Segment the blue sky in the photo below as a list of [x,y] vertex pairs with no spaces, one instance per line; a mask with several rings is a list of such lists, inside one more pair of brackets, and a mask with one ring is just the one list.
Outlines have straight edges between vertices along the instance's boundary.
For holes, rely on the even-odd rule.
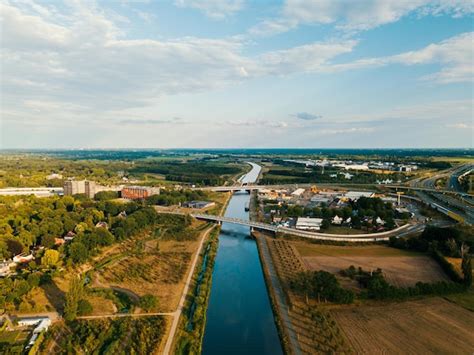
[[0,5],[1,29],[0,148],[78,148],[265,147],[352,147],[356,148],[419,147],[474,147],[473,96],[473,2],[458,0],[314,0],[258,1],[254,0],[88,1],[69,0],[64,1],[5,0]]

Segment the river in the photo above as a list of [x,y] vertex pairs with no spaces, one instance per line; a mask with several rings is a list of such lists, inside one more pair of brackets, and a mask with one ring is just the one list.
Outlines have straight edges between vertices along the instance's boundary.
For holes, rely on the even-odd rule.
[[[277,355],[283,353],[278,335],[258,253],[256,242],[251,238],[249,227],[223,223],[219,238],[219,244],[214,266],[210,298],[207,313],[207,319],[202,350],[202,354],[268,354]],[[248,219],[248,212],[245,212],[245,206],[249,201],[249,194],[245,192],[237,192],[232,197],[226,210],[225,216]],[[251,183],[256,181],[261,169],[259,165],[251,163],[253,169],[240,180],[244,183]]]

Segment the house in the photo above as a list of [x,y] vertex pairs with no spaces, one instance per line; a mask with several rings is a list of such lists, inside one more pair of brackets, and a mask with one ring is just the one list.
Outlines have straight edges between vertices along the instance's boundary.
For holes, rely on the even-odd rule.
[[344,173],[342,172],[339,174],[343,175],[346,180],[349,180],[353,178],[351,177],[355,176],[349,173]]
[[102,221],[98,222],[95,226],[97,228],[103,228],[108,229],[108,224],[106,222]]
[[55,240],[54,245],[59,246],[65,244],[66,240],[65,242],[65,239],[61,238],[55,238]]
[[48,317],[32,317],[30,318],[22,318],[18,319],[18,325],[26,327],[34,326],[31,337],[26,347],[27,350],[32,347],[35,343],[39,335],[43,332],[47,331],[51,325],[51,319]]
[[10,260],[8,261],[4,260],[4,261],[0,263],[0,277],[4,277],[9,275],[12,273],[12,269],[16,264]]
[[348,217],[345,221],[344,223],[349,224],[350,224],[352,219],[350,218],[352,217]]
[[69,231],[64,238],[65,243],[66,242],[69,242],[73,240],[76,235],[77,234],[72,231]]
[[19,263],[27,263],[33,260],[34,260],[34,256],[31,254],[28,255],[20,254],[15,256],[14,255],[13,262],[18,264]]
[[120,212],[117,216],[118,218],[125,219],[127,217],[127,213],[124,211]]
[[343,218],[336,215],[336,217],[335,215],[332,219],[332,224],[334,224],[338,225],[342,224],[343,220]]
[[323,219],[321,218],[317,218],[299,217],[297,220],[296,225],[296,229],[305,230],[320,230]]
[[379,217],[377,217],[375,221],[376,224],[384,226],[382,225],[385,225],[385,221]]

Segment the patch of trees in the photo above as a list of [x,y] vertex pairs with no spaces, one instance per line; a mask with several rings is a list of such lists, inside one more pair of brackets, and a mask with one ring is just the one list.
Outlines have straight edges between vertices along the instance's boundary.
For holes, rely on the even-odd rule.
[[[58,326],[53,326],[47,334],[44,343],[44,348],[48,345],[48,339],[54,339],[65,354],[81,352],[86,353],[109,354],[117,353],[132,354],[150,354],[155,351],[164,334],[165,328],[165,322],[163,318],[158,316],[145,317],[135,318],[129,317],[110,320],[91,320],[85,321],[77,320],[70,322],[66,325],[69,328],[65,331]],[[42,349],[46,352],[46,348]]]
[[403,288],[390,285],[384,278],[382,270],[380,269],[370,272],[364,270],[360,268],[356,269],[353,265],[348,268],[349,269],[341,270],[341,275],[357,280],[360,286],[364,288],[364,292],[360,296],[361,298],[365,298],[381,300],[402,300],[411,297],[425,295],[443,295],[462,292],[466,290],[466,286],[460,283],[440,281],[435,283],[429,283],[419,282],[413,287]]
[[209,161],[170,161],[164,162],[148,161],[142,161],[131,171],[134,173],[152,173],[165,175],[166,180],[190,183],[197,185],[221,185],[231,176],[235,175],[242,171],[241,167]]
[[[471,256],[468,251],[473,248],[474,240],[474,236],[470,228],[453,227],[443,228],[432,226],[427,226],[423,232],[419,237],[403,238],[399,238],[391,237],[389,243],[390,246],[401,249],[413,250],[421,252],[429,252],[432,256],[439,264],[450,278],[456,282],[461,282],[467,285],[472,285]],[[462,267],[463,277],[461,277],[450,262],[446,260],[445,256],[451,257],[462,258]]]
[[352,303],[354,299],[354,293],[341,287],[338,281],[334,275],[325,271],[306,271],[298,274],[290,281],[289,286],[295,293],[321,301],[328,301],[336,303],[341,303],[345,304]]
[[148,205],[161,205],[165,206],[176,205],[181,204],[188,201],[197,200],[204,200],[208,198],[208,196],[205,192],[197,190],[198,191],[189,190],[185,189],[180,191],[170,190],[161,190],[159,195],[153,195],[145,199]]
[[115,199],[119,198],[119,192],[117,191],[100,191],[95,194],[94,199],[97,201],[103,201]]

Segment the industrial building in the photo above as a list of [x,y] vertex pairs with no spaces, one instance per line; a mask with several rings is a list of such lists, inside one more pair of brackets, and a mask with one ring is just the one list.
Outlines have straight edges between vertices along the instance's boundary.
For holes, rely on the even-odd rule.
[[296,229],[305,230],[320,230],[323,219],[321,218],[315,218],[299,217],[297,220],[296,225]]
[[128,187],[124,187],[121,191],[121,196],[122,198],[134,200],[139,199],[144,199],[150,196],[159,194],[161,189],[157,188],[144,186],[126,186]]

